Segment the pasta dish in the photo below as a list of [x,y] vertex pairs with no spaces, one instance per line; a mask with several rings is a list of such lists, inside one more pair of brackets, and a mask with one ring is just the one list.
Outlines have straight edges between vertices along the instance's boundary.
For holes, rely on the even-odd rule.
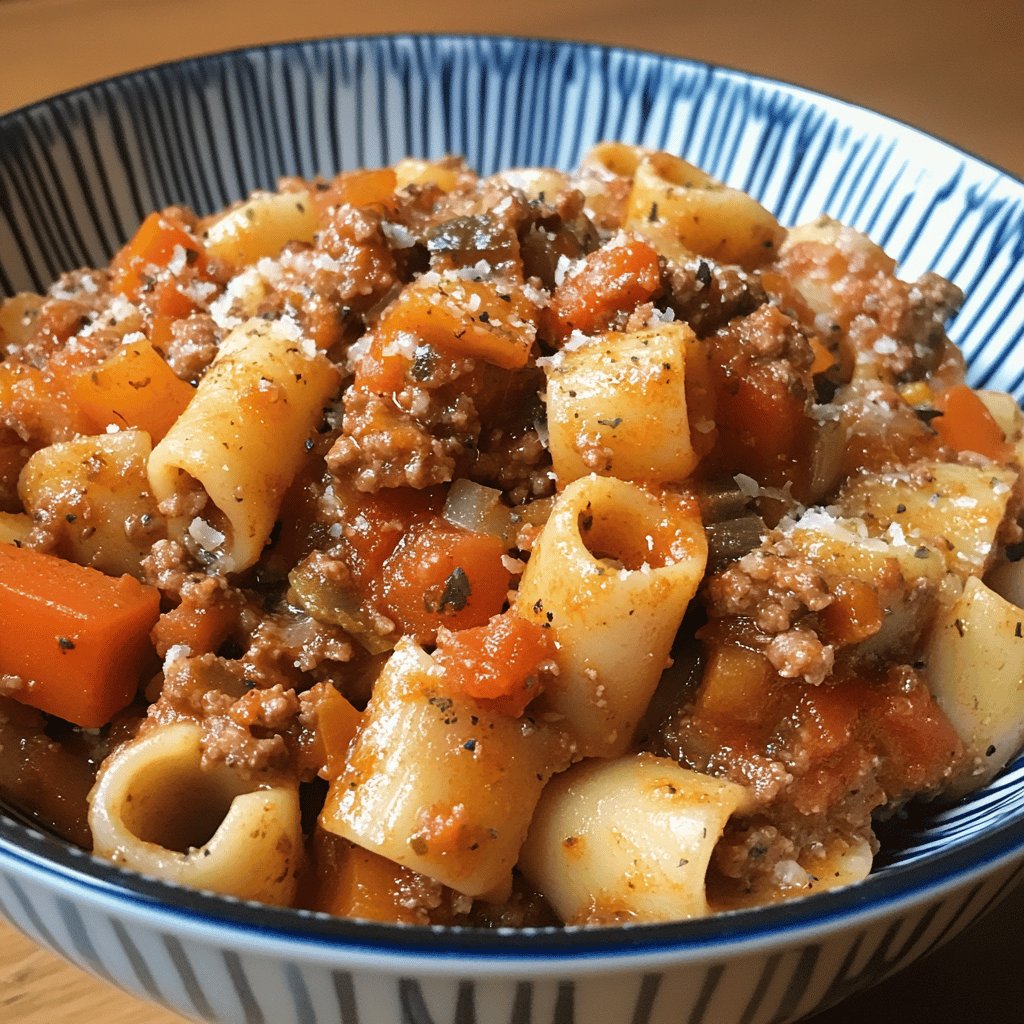
[[916,800],[953,800],[990,781],[1024,744],[1024,534],[1021,529],[1024,419],[1010,395],[969,388],[961,355],[944,332],[963,295],[933,272],[910,282],[866,235],[826,217],[787,230],[755,200],[671,154],[604,142],[573,173],[524,167],[481,178],[455,157],[283,182],[207,217],[177,206],[152,213],[107,267],[67,272],[44,294],[14,294],[0,309],[0,796],[57,834],[127,869],[239,898],[391,923],[519,926],[671,921],[814,894],[863,879],[879,850],[876,825]]

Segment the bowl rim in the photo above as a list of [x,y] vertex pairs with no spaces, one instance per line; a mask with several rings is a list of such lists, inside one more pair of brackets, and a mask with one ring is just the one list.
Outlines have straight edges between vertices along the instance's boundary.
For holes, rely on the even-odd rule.
[[286,948],[397,956],[404,959],[440,955],[481,962],[591,961],[600,964],[637,958],[699,959],[771,943],[809,941],[818,935],[897,915],[1015,865],[1010,880],[999,887],[1002,894],[1024,875],[1024,811],[954,847],[910,863],[894,865],[849,886],[785,902],[666,923],[532,928],[527,929],[402,925],[336,917],[323,912],[268,906],[189,888],[122,868],[7,816],[0,809],[0,868],[65,888],[92,904],[113,906],[117,912],[170,922],[177,927],[214,929]]
[[371,44],[392,41],[426,40],[433,43],[446,42],[462,45],[473,42],[510,43],[517,45],[586,50],[609,54],[624,54],[639,58],[650,58],[715,74],[721,74],[783,90],[817,103],[870,115],[874,119],[945,147],[953,154],[964,157],[1024,188],[1024,173],[1019,175],[994,160],[980,155],[940,134],[926,130],[895,115],[779,77],[746,70],[721,62],[700,60],[653,48],[605,43],[589,40],[533,35],[465,32],[422,32],[397,30],[389,32],[304,37],[257,44],[243,45],[160,61],[82,83],[0,113],[0,132],[15,118],[27,116],[52,104],[96,91],[109,84],[124,84],[156,71],[177,68],[187,69],[221,59],[235,60],[248,54],[293,51],[338,43]]
[[[784,937],[795,940],[879,918],[961,887],[1024,858],[1024,808],[952,847],[908,863],[892,865],[848,887],[778,904],[728,912],[691,920],[655,924],[560,928],[499,929],[453,926],[407,926],[338,918],[323,913],[265,906],[183,887],[120,868],[6,815],[0,804],[0,865],[20,874],[60,881],[91,901],[112,901],[128,912],[260,937],[292,946],[407,957],[447,955],[468,961],[606,961],[656,957],[707,956]],[[485,43],[630,56],[748,82],[802,99],[823,109],[864,115],[881,129],[895,129],[938,145],[1024,191],[1024,181],[1001,166],[939,136],[877,110],[788,81],[719,64],[641,48],[546,37],[490,34],[398,32],[316,37],[231,48],[145,66],[79,85],[0,114],[0,132],[58,102],[85,98],[112,83],[131,85],[158,70],[182,72],[225,60],[234,62],[256,53],[294,54],[306,48],[347,44],[372,47],[388,42],[423,40],[462,47]],[[1015,783],[1024,787],[1024,774]]]

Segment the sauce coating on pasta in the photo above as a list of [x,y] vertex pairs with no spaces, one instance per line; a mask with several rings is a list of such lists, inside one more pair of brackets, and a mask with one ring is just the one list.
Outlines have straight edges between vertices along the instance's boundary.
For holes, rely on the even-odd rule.
[[666,921],[807,895],[863,879],[878,848],[874,823],[915,799],[952,799],[990,780],[1024,743],[1021,523],[1024,418],[1009,395],[971,390],[944,326],[963,296],[935,274],[904,282],[892,260],[862,233],[826,218],[788,230],[754,200],[673,155],[605,142],[573,174],[533,167],[479,177],[455,157],[344,173],[329,181],[292,178],[208,217],[177,206],[151,214],[108,267],[68,272],[44,295],[20,294],[0,303],[0,794],[54,831],[126,867],[237,897],[380,921],[491,926]]

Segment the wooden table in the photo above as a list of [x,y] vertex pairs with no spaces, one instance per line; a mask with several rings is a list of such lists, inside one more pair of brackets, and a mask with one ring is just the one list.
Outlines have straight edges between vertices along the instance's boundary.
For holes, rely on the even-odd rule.
[[[776,76],[847,98],[918,125],[1024,177],[1024,7],[1019,0],[981,0],[973,6],[950,0],[784,0],[755,4],[676,0],[579,0],[559,5],[548,0],[518,0],[513,5],[454,0],[442,4],[394,0],[389,4],[353,4],[327,0],[39,0],[0,0],[0,111],[114,73],[183,56],[249,44],[334,34],[406,31],[486,32],[582,39],[656,49]],[[1011,1024],[1024,1018],[1024,974],[1019,967],[1023,888],[967,934],[885,984],[817,1018],[814,1024],[976,1024]],[[132,999],[66,965],[0,924],[0,1023],[11,1024],[180,1024],[182,1018]]]

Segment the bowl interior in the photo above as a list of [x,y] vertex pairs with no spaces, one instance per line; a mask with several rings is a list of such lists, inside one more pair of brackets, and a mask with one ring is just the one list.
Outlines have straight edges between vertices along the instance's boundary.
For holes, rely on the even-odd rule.
[[[795,87],[675,58],[575,44],[495,38],[397,36],[323,40],[228,53],[145,70],[56,97],[0,118],[0,296],[27,289],[42,290],[64,269],[105,263],[149,211],[177,202],[208,213],[286,174],[331,175],[342,169],[388,164],[406,155],[433,157],[460,152],[480,173],[517,165],[572,167],[597,140],[615,139],[673,151],[755,196],[788,225],[826,213],[866,231],[901,263],[904,277],[934,270],[962,286],[968,297],[950,332],[969,358],[971,383],[1024,395],[1024,185],[977,159],[891,119]],[[917,812],[893,827],[877,872],[854,897],[832,894],[816,897],[810,910],[780,908],[738,915],[760,927],[887,898],[901,887],[931,885],[984,861],[1024,852],[1024,757],[955,809]],[[36,859],[54,856],[70,873],[92,873],[108,886],[121,876],[0,817],[0,844]],[[698,937],[717,925],[695,922],[666,934]],[[149,899],[164,891],[158,884],[132,880],[130,889]],[[217,902],[195,894],[205,915]],[[280,924],[283,912],[266,912]]]

